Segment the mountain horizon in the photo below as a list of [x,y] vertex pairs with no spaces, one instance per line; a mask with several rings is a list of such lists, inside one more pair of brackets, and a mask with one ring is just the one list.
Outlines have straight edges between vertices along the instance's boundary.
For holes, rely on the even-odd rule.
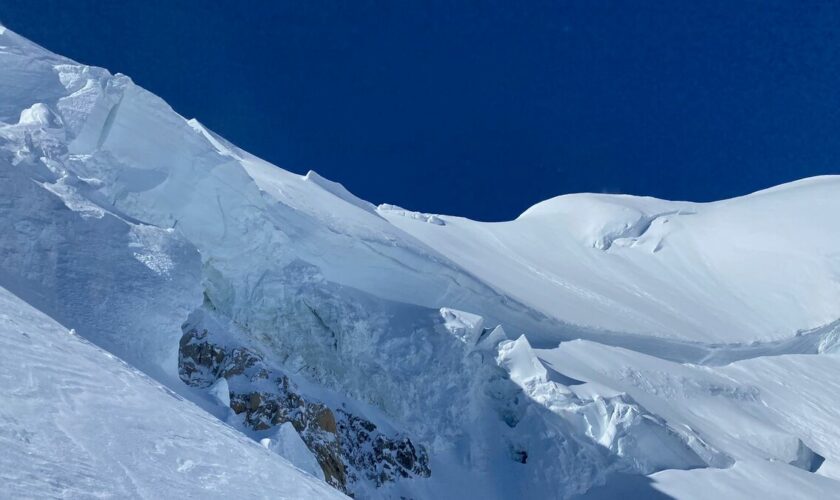
[[840,176],[811,177],[735,198],[703,203],[601,193],[566,194],[537,203],[510,221],[492,223],[368,202],[318,173],[294,174],[246,152],[120,74],[64,58],[0,26],[0,224],[0,377],[6,390],[0,399],[0,497],[259,498],[655,498],[829,498],[837,492],[840,432],[835,428],[840,315]]

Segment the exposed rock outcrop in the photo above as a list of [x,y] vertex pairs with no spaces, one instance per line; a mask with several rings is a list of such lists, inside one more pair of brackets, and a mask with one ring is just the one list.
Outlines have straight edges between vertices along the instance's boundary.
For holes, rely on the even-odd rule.
[[338,410],[338,431],[343,457],[348,463],[348,474],[352,480],[356,481],[362,476],[378,486],[401,477],[406,478],[415,476],[428,477],[432,474],[428,462],[428,453],[421,447],[416,447],[407,436],[386,436],[371,422],[353,415],[342,410]]
[[184,325],[179,351],[179,375],[184,382],[195,387],[208,388],[224,377],[228,384],[230,407],[245,427],[255,431],[265,431],[288,422],[292,424],[318,462],[328,483],[351,495],[355,483],[365,481],[380,486],[387,482],[415,476],[428,477],[431,473],[428,463],[428,454],[423,447],[417,446],[405,435],[387,435],[379,430],[373,422],[343,410],[336,411],[319,402],[308,400],[285,374],[267,365],[259,354],[245,347],[232,345],[214,336],[202,323],[203,313],[196,313]]

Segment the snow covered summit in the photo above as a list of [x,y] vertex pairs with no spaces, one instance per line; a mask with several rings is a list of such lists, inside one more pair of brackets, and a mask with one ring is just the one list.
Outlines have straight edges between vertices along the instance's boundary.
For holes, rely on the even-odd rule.
[[4,347],[1,441],[11,453],[0,474],[0,496],[131,496],[140,498],[242,494],[254,497],[323,498],[347,493],[362,498],[570,498],[579,495],[628,494],[678,497],[828,498],[839,490],[840,433],[835,429],[840,309],[840,176],[809,179],[731,200],[703,204],[624,196],[582,194],[559,197],[534,206],[514,221],[490,224],[369,203],[313,172],[297,176],[246,153],[122,76],[52,54],[6,29],[0,29],[0,224],[0,342]]

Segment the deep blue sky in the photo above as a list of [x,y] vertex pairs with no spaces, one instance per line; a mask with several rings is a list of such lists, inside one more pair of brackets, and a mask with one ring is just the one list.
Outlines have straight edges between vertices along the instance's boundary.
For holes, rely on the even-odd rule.
[[840,3],[752,1],[644,2],[586,0],[578,2],[444,1],[440,2],[300,1],[248,2],[0,0],[0,22],[58,53],[131,76],[138,83],[166,99],[180,114],[196,118],[238,145],[285,168],[302,173],[311,168],[374,203],[389,202],[420,210],[464,215],[483,220],[511,219],[533,203],[558,194],[585,191],[617,192],[702,201],[729,197],[809,175],[840,172]]

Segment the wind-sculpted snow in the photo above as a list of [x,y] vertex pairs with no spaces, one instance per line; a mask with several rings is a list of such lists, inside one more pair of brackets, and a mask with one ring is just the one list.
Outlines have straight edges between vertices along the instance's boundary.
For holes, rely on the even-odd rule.
[[[80,386],[78,393],[96,403],[85,416],[116,428],[123,419],[144,427],[143,440],[166,439],[181,425],[186,436],[214,443],[204,458],[219,466],[204,476],[212,486],[223,463],[227,482],[254,497],[321,496],[325,481],[360,498],[568,498],[628,474],[649,476],[648,492],[659,490],[681,497],[736,497],[754,489],[769,497],[824,497],[840,478],[834,413],[840,284],[840,177],[810,179],[731,200],[704,204],[615,195],[567,195],[535,205],[514,221],[490,224],[369,203],[312,171],[302,177],[255,158],[193,120],[186,120],[127,77],[61,58],[4,29],[0,30],[0,225],[0,286],[203,408],[179,401],[142,412],[139,391],[130,416],[105,406],[110,391],[131,377],[150,383],[124,365]],[[168,455],[97,456],[87,442],[62,450],[85,470],[18,454],[20,465],[6,467],[0,486],[10,488],[12,479],[37,471],[45,477],[33,487],[50,494],[55,483],[73,494],[153,495],[153,475],[167,475]],[[272,467],[286,467],[279,453],[310,473],[306,491],[277,487]],[[2,372],[12,378],[28,372],[24,357],[50,356],[40,346],[17,343]],[[102,352],[69,336],[87,351],[66,350],[54,369],[67,370]],[[48,415],[64,412],[68,392],[60,387],[40,402]],[[14,393],[0,398],[18,422],[28,414]],[[185,441],[176,443],[190,452],[182,472],[199,471],[198,451]],[[166,481],[175,493],[205,486]],[[711,490],[697,486],[707,479],[717,482]]]
[[4,388],[0,410],[0,497],[7,498],[266,498],[344,498],[337,491],[310,477],[105,351],[99,350],[0,287],[0,382]]

